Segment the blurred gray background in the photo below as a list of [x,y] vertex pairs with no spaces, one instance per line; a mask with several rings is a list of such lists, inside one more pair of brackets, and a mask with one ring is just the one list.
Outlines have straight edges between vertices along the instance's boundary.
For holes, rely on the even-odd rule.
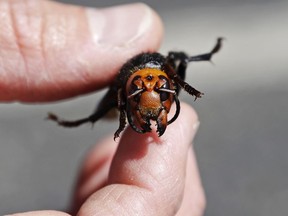
[[[165,26],[165,39],[160,51],[166,53],[170,50],[184,50],[191,54],[198,54],[210,50],[218,36],[223,36],[227,39],[222,50],[213,60],[215,64],[201,63],[189,65],[187,81],[205,93],[205,97],[194,102],[188,95],[182,92],[181,99],[193,105],[199,114],[201,126],[195,141],[195,148],[208,203],[205,216],[236,216],[251,215],[255,216],[288,215],[288,64],[288,2],[279,0],[269,1],[254,0],[250,1],[208,0],[197,0],[161,1],[147,0],[146,2],[156,10],[162,18]],[[92,112],[103,92],[101,92],[53,104],[40,105],[0,104],[0,214],[39,209],[65,209],[68,205],[79,164],[86,151],[99,140],[116,129],[118,121],[102,121],[91,130],[89,126],[69,130],[58,127],[43,120],[48,111],[53,111],[62,116],[71,117],[84,116]],[[62,2],[104,7],[131,1],[119,1],[67,0]]]

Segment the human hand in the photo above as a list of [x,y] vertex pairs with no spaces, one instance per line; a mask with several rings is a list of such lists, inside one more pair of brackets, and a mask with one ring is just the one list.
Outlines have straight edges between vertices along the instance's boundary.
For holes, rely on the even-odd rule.
[[[19,0],[0,0],[0,14],[2,14],[0,22],[0,69],[1,73],[0,84],[0,101],[44,102],[62,99],[99,89],[107,85],[113,78],[126,59],[140,52],[156,50],[160,44],[162,33],[162,24],[157,15],[146,6],[142,4],[128,5],[101,10],[96,10],[60,4],[53,2],[34,0],[23,1]],[[198,121],[195,112],[188,106],[182,103],[180,115],[176,121],[168,127],[164,135],[159,139],[156,133],[137,134],[130,127],[124,132],[116,149],[117,145],[113,140],[112,136],[98,144],[89,154],[84,162],[72,205],[73,213],[80,216],[97,215],[202,215],[205,202],[204,196],[191,144],[197,129]],[[67,215],[67,213],[56,211],[38,211],[14,214],[18,216]]]

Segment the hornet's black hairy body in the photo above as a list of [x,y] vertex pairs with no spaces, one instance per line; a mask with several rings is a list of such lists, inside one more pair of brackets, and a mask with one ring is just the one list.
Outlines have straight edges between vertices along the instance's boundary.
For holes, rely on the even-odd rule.
[[[167,57],[157,53],[145,53],[139,54],[126,62],[122,67],[118,75],[101,101],[95,112],[86,118],[73,121],[68,121],[60,119],[55,115],[51,113],[48,115],[48,119],[52,120],[65,127],[75,127],[87,122],[94,123],[106,114],[111,108],[118,108],[120,113],[119,122],[119,126],[114,135],[115,140],[125,128],[127,119],[131,127],[138,133],[145,133],[151,131],[150,122],[152,120],[156,122],[158,135],[160,136],[164,133],[167,126],[178,118],[180,110],[180,104],[178,98],[179,91],[182,88],[196,99],[201,97],[202,93],[194,88],[184,81],[187,66],[189,62],[198,61],[209,61],[213,55],[220,50],[222,42],[222,38],[218,38],[216,44],[210,52],[201,55],[193,56],[189,56],[183,52],[169,52]],[[176,111],[173,117],[169,121],[167,117],[174,100],[176,104]]]

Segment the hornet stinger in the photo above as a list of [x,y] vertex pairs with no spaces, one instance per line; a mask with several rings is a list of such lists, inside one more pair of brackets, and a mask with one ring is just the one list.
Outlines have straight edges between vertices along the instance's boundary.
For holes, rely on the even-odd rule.
[[[122,67],[118,75],[111,85],[108,91],[99,104],[95,112],[85,118],[73,121],[60,120],[55,114],[49,113],[48,119],[52,120],[65,127],[76,127],[86,122],[94,123],[102,117],[113,108],[118,108],[120,113],[119,122],[119,126],[114,135],[114,141],[124,129],[126,125],[126,117],[133,130],[139,133],[151,132],[151,125],[150,120],[156,121],[158,137],[164,134],[167,126],[176,120],[180,112],[180,103],[178,97],[179,91],[182,88],[196,99],[201,97],[204,94],[197,90],[184,81],[188,62],[203,61],[210,61],[212,56],[220,50],[223,38],[218,38],[216,44],[212,50],[208,53],[195,56],[189,56],[183,52],[169,52],[166,57],[158,53],[142,53],[137,55],[126,62]],[[176,105],[176,111],[173,117],[169,121],[167,116],[174,101]]]

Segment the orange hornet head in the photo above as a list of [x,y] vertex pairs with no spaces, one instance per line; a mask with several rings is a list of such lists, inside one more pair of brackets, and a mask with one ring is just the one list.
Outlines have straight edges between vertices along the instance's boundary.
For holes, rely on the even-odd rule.
[[176,104],[178,100],[176,93],[174,89],[174,85],[170,79],[165,72],[158,69],[150,68],[144,68],[133,73],[129,78],[126,85],[127,105],[127,115],[129,123],[133,129],[138,132],[143,133],[151,131],[151,126],[150,120],[156,121],[157,127],[157,131],[160,137],[165,131],[167,126],[177,118],[176,114],[169,122],[167,119],[167,115],[169,112],[172,104],[175,98]]

